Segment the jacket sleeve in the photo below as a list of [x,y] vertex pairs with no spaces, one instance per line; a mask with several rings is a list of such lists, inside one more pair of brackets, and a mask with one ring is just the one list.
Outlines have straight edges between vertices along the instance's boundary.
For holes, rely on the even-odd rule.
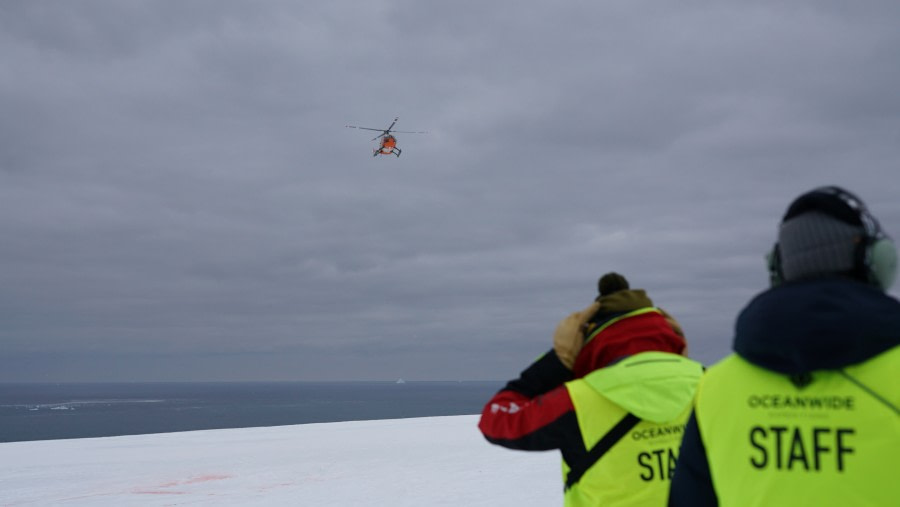
[[494,444],[513,449],[532,450],[564,449],[574,439],[581,440],[572,402],[564,383],[572,378],[572,374],[560,361],[552,350],[521,373],[519,378],[511,381],[490,400],[484,407],[478,427],[487,440]]
[[700,434],[695,415],[692,414],[685,429],[674,474],[671,482],[668,507],[713,507],[718,505],[717,497],[712,482],[706,451]]

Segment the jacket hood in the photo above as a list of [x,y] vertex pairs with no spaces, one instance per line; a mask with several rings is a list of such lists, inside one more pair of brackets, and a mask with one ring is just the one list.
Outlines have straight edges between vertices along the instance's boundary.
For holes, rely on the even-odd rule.
[[679,355],[663,352],[643,352],[629,357],[613,365],[592,372],[583,378],[589,386],[615,403],[642,419],[657,423],[672,421],[682,414],[688,405],[692,402],[697,385],[703,372],[702,364]]
[[644,307],[649,307],[653,306],[652,300],[646,295],[646,291],[642,289],[621,290],[604,296],[599,296],[594,300],[601,303],[600,312],[605,313],[625,312]]
[[[586,342],[576,358],[573,370],[575,378],[580,378],[597,369],[605,367],[624,358],[641,352],[654,351],[677,353],[683,352],[686,345],[685,340],[678,332],[670,321],[675,322],[666,313],[653,307],[653,303],[642,289],[618,291],[612,294],[597,298],[600,307],[596,315],[588,322]],[[644,310],[650,312],[632,316],[632,312]]]
[[900,302],[872,286],[844,278],[836,277],[788,283],[774,287],[754,298],[740,314],[736,323],[734,351],[743,358],[759,366],[781,373],[793,375],[824,369],[834,369],[862,362],[900,344]]

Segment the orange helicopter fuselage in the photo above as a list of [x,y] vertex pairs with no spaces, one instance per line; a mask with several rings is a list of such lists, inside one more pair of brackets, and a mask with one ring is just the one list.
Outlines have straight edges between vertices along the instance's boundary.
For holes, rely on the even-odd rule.
[[392,154],[394,149],[396,148],[396,138],[390,135],[385,135],[382,139],[379,149],[380,153],[388,155]]

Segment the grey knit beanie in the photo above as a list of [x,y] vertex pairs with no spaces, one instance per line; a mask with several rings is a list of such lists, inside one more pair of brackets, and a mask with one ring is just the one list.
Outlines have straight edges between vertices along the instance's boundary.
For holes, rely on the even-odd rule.
[[846,274],[853,275],[857,264],[856,255],[858,243],[865,233],[863,226],[851,224],[819,211],[808,211],[782,222],[779,230],[778,244],[781,272],[785,281],[795,280],[831,274]]

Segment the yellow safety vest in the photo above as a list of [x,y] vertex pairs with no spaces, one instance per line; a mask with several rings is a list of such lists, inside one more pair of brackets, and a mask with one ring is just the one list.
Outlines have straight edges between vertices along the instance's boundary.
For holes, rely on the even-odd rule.
[[[689,417],[695,389],[702,373],[702,365],[679,355],[661,352],[644,352],[630,357],[614,365],[595,371],[583,378],[565,383],[573,403],[586,450],[590,449],[630,412],[642,420],[631,429],[565,493],[565,506],[665,506],[668,496],[668,491],[685,425]],[[568,476],[571,464],[563,461],[563,480]]]
[[900,346],[864,362],[838,370],[812,371],[810,383],[798,388],[788,377],[754,365],[733,354],[708,370],[697,390],[696,417],[708,458],[711,475],[720,506],[877,506],[900,505]]

